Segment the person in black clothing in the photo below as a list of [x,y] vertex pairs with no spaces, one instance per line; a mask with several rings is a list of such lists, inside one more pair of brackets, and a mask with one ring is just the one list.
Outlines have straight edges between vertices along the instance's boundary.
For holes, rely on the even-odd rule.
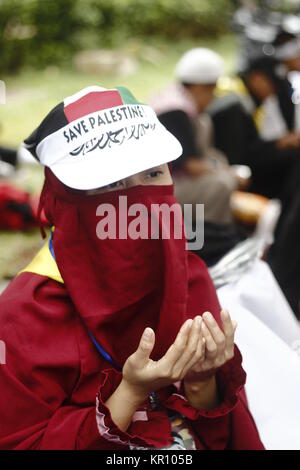
[[300,150],[296,148],[286,148],[282,147],[281,139],[268,141],[264,141],[260,136],[257,129],[252,116],[247,111],[238,97],[221,98],[211,110],[211,115],[214,125],[215,143],[216,147],[226,154],[230,164],[242,164],[247,165],[251,168],[252,174],[252,182],[250,190],[268,197],[283,200],[287,189],[286,186],[292,173],[297,165],[300,155]]
[[279,222],[276,233],[276,239],[269,252],[267,259],[280,285],[296,316],[300,319],[300,251],[299,247],[300,225],[300,190],[299,188],[290,203],[288,211],[284,212]]
[[[286,67],[273,57],[266,56],[262,56],[250,61],[240,75],[252,99],[254,112],[261,108],[263,112],[263,116],[258,120],[260,121],[258,126],[260,134],[265,140],[281,139],[290,133],[300,132],[299,109],[295,101],[295,95],[292,83],[288,77]],[[282,146],[291,147],[292,143],[291,138],[290,141],[282,142]],[[299,134],[298,139],[293,144],[299,147]]]
[[[259,193],[272,198],[279,198],[282,203],[282,211],[275,235],[275,242],[269,251],[267,259],[296,316],[300,316],[299,306],[300,292],[300,250],[299,246],[300,224],[300,151],[297,147],[299,139],[296,133],[292,134],[295,129],[295,107],[291,99],[292,91],[291,84],[285,79],[275,76],[275,61],[265,58],[265,65],[260,58],[249,67],[252,73],[255,68],[266,77],[264,90],[268,90],[267,80],[273,81],[274,90],[278,92],[279,107],[288,133],[277,139],[265,140],[260,136],[251,114],[247,112],[241,101],[236,97],[227,97],[219,100],[212,111],[216,146],[226,153],[231,164],[248,164],[252,171],[252,190]],[[249,77],[246,73],[243,78],[248,85],[256,106],[260,105],[260,96],[255,95],[253,87],[246,81]]]

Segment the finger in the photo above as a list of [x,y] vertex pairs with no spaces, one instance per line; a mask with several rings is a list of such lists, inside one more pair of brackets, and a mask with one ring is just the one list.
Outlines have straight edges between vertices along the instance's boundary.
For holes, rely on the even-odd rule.
[[209,359],[216,356],[218,352],[218,348],[210,332],[210,331],[206,325],[205,322],[202,322],[202,331],[205,342],[206,355]]
[[235,330],[237,326],[237,323],[232,321],[228,311],[226,310],[222,310],[221,313],[221,317],[223,329],[225,336],[226,348],[232,348],[232,346],[234,342],[234,336]]
[[134,354],[133,355],[133,360],[138,360],[140,364],[145,364],[149,359],[155,343],[155,335],[154,331],[150,328],[147,327],[144,331],[139,344],[138,348]]
[[170,347],[164,356],[158,361],[158,365],[165,364],[172,368],[176,362],[183,353],[184,353],[187,342],[189,335],[190,330],[194,320],[188,319],[182,326],[174,342]]
[[223,332],[210,312],[205,312],[203,316],[203,319],[207,328],[209,329],[211,335],[219,350],[221,350],[225,349],[226,342],[225,340],[225,336]]
[[231,318],[228,311],[226,309],[222,309],[224,310],[221,310],[221,314],[222,328],[225,335],[226,336],[232,336],[234,332],[233,325]]
[[191,369],[196,368],[201,368],[201,366],[205,358],[205,340],[202,333],[202,327],[201,329],[201,334],[200,332],[197,348],[195,354],[185,367],[182,373],[182,376],[185,377],[186,375]]
[[202,340],[202,335],[201,328],[202,320],[200,316],[196,316],[193,321],[192,328],[191,326],[189,337],[185,349],[183,353],[176,362],[173,367],[173,371],[175,375],[180,376],[187,365],[194,358],[197,351],[199,341]]
[[227,357],[229,352],[230,357],[233,357],[234,355],[234,338],[235,332],[237,328],[238,324],[234,319],[233,322],[233,330],[234,330],[232,342],[230,346],[226,348],[227,350]]

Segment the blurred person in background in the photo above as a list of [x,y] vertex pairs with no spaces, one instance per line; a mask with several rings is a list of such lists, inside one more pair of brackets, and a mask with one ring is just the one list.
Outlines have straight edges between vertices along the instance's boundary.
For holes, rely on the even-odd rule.
[[288,203],[279,220],[276,230],[274,243],[271,247],[267,259],[280,285],[296,316],[300,319],[300,249],[299,245],[300,227],[300,179],[299,173],[294,175],[294,180],[291,187],[295,187],[295,191],[290,196]]
[[276,59],[286,66],[287,71],[292,72],[300,72],[300,36],[289,31],[286,31],[283,27],[279,29],[273,42],[273,46],[275,49],[275,55]]
[[[288,69],[295,70],[300,62],[300,50],[299,39],[294,37],[277,49],[276,58],[264,56],[250,62],[246,70],[242,72],[242,77],[252,99],[253,107],[253,112],[256,117],[257,126],[262,138],[267,141],[277,140],[279,148],[286,151],[294,149],[292,159],[288,153],[286,157],[286,162],[290,169],[286,174],[286,180],[282,199],[283,203],[282,214],[277,227],[275,237],[275,242],[268,255],[268,259],[273,271],[293,309],[296,315],[300,315],[299,303],[300,299],[300,252],[298,242],[300,228],[300,114],[299,93],[294,89],[287,73]],[[287,34],[278,36],[279,38],[292,36]],[[276,168],[276,159],[273,164]]]
[[[299,160],[299,140],[297,135],[290,133],[268,140],[263,139],[259,132],[261,113],[257,112],[257,101],[255,102],[243,82],[238,79],[233,81],[234,85],[227,88],[227,84],[219,89],[219,97],[210,108],[210,113],[214,124],[215,144],[219,150],[223,151],[231,164],[245,164],[251,168],[252,176],[250,190],[270,198],[278,198],[283,202],[289,183],[290,174],[297,168]],[[255,75],[255,85],[259,89],[260,99],[267,97],[273,90],[266,81],[260,77],[257,83]],[[281,123],[283,118],[280,116]]]
[[[272,246],[268,256],[268,260],[277,278],[297,317],[300,318],[300,252],[298,243],[300,231],[300,177],[299,172],[294,172],[291,178],[289,190],[289,198],[287,202],[287,208],[283,213],[278,225],[275,244]],[[275,57],[286,69],[292,89],[292,95],[287,102],[290,109],[294,109],[294,124],[299,132],[299,110],[300,102],[299,95],[300,49],[300,36],[282,28],[277,34],[273,44],[275,48]]]
[[203,48],[195,48],[185,53],[178,63],[175,72],[176,82],[154,96],[150,99],[150,103],[156,111],[160,120],[165,126],[180,142],[183,148],[183,155],[172,166],[176,196],[181,204],[188,203],[203,203],[205,207],[205,220],[209,221],[229,223],[233,221],[229,202],[231,194],[239,185],[238,178],[228,165],[225,155],[214,147],[214,140],[212,123],[206,111],[213,100],[217,82],[220,77],[224,72],[224,63],[222,58],[213,51]]
[[[205,204],[205,216],[209,219],[209,210],[211,206],[216,210],[229,210],[229,199],[234,186],[234,175],[228,171],[229,167],[223,163],[224,155],[213,146],[212,137],[215,130],[217,144],[223,143],[222,150],[227,151],[231,158],[238,158],[231,163],[247,163],[253,169],[254,175],[252,189],[270,197],[279,197],[284,202],[282,215],[279,226],[288,211],[290,200],[291,188],[296,186],[296,178],[293,184],[291,179],[300,174],[299,138],[296,132],[289,131],[296,111],[291,101],[291,86],[287,79],[277,78],[275,83],[271,82],[277,61],[266,57],[266,63],[261,59],[252,62],[243,77],[251,91],[244,86],[243,100],[228,101],[227,97],[214,99],[216,84],[224,69],[222,59],[214,53],[205,49],[194,49],[185,55],[178,65],[176,73],[179,80],[151,99],[161,121],[181,142],[183,149],[183,156],[172,164],[176,194],[181,203],[201,201]],[[298,243],[295,243],[296,227],[290,227],[288,231],[290,235],[290,243],[286,243],[283,251],[277,229],[276,242],[269,255],[271,265],[277,278],[295,313],[298,314],[298,301],[299,293],[298,253]],[[275,134],[276,128],[265,120],[264,126],[274,133],[267,140],[263,139],[256,126],[256,109],[268,96],[273,96],[277,106],[278,114],[270,113],[271,118],[282,123],[286,115],[287,124],[282,127],[284,132]],[[205,231],[205,245],[200,254],[210,265],[217,261],[216,253],[223,248],[222,228],[219,223],[215,225],[215,237],[213,243],[211,225],[206,218]],[[289,266],[297,266],[286,282],[285,276],[287,264],[279,253],[288,250],[293,259]],[[222,163],[206,171],[207,166],[212,164],[214,157],[219,164],[221,158]],[[202,111],[208,109],[213,117],[214,130],[208,115]],[[224,182],[229,180],[232,184],[231,189],[224,190]],[[196,178],[190,174],[192,170],[198,172]],[[278,85],[279,98],[274,95]],[[231,231],[231,239],[238,239]],[[218,203],[224,194],[223,204]],[[220,180],[223,186],[223,193],[220,189]],[[225,245],[228,251],[233,246]],[[206,123],[205,132],[202,124]],[[281,105],[283,109],[281,116]]]
[[299,16],[287,12],[295,13],[291,5],[286,8],[285,13],[275,13],[276,6],[267,2],[242,2],[233,19],[233,25],[239,37],[239,48],[237,60],[239,77],[231,79],[227,77],[219,84],[218,91],[220,97],[226,88],[231,91],[214,103],[213,117],[215,129],[216,146],[225,153],[231,164],[244,163],[249,165],[252,171],[252,179],[251,190],[271,198],[280,198],[282,202],[285,197],[285,192],[289,185],[290,174],[294,171],[295,159],[297,164],[297,156],[299,145],[298,135],[294,135],[299,126],[297,112],[291,100],[293,92],[287,73],[290,70],[297,70],[297,56],[299,49],[296,33],[299,29]]
[[299,159],[300,149],[300,105],[296,101],[296,94],[285,68],[277,59],[264,55],[250,60],[240,73],[245,89],[241,96],[241,100],[252,116],[260,137],[264,141],[259,145],[260,140],[253,135],[253,142],[257,142],[258,155],[261,160],[261,174],[260,183],[263,187],[263,177],[268,176],[273,178],[265,178],[265,191],[270,191],[270,196],[280,198],[284,204],[295,189],[295,184],[291,185],[295,175],[300,171]]
[[291,82],[289,81],[285,67],[273,57],[265,56],[261,56],[250,61],[240,75],[249,93],[248,98],[248,107],[254,117],[260,136],[267,141],[277,140],[279,148],[285,149],[300,148],[300,106],[295,100],[294,90]]
[[275,233],[275,241],[268,254],[268,261],[295,314],[299,317],[300,281],[300,253],[298,241],[300,230],[300,158],[299,135],[300,126],[299,111],[299,68],[300,49],[298,36],[285,30],[283,25],[277,33],[274,41],[267,49],[274,52],[272,56],[268,56],[262,52],[243,61],[243,68],[240,73],[241,82],[237,81],[234,88],[238,93],[238,101],[230,94],[220,99],[213,112],[217,147],[227,152],[230,162],[247,162],[252,170],[252,190],[273,198],[279,198],[282,203],[282,212]]
[[215,92],[217,81],[224,72],[224,63],[222,58],[214,51],[204,48],[196,48],[186,52],[178,62],[175,72],[176,81],[150,98],[150,103],[156,111],[161,122],[181,143],[183,150],[182,156],[172,164],[172,173],[174,181],[175,194],[181,205],[188,204],[204,204],[205,234],[205,244],[200,254],[208,264],[212,264],[239,242],[245,238],[245,234],[235,226],[230,202],[233,191],[240,187],[246,187],[248,183],[247,178],[239,177],[235,171],[229,166],[225,154],[216,148],[214,144],[214,134],[212,122],[207,110],[215,98]]

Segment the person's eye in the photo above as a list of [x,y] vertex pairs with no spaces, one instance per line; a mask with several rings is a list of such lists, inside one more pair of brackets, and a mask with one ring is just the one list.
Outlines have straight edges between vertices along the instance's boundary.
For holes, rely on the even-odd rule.
[[148,172],[146,176],[146,178],[155,178],[163,174],[164,173],[160,170],[153,170],[149,172]]
[[106,186],[106,188],[111,189],[115,189],[123,186],[123,182],[121,181],[117,181],[115,182],[110,184]]

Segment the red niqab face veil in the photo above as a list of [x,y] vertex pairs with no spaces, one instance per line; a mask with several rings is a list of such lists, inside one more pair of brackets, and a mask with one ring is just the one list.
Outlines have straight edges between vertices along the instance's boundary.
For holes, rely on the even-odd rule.
[[[97,214],[97,210],[101,204],[110,204],[115,210],[117,222],[124,214],[120,214],[120,196],[126,196],[128,208],[133,204],[143,204],[151,215],[151,206],[165,204],[168,208],[175,204],[179,207],[173,195],[173,186],[137,186],[126,190],[116,191],[95,195],[88,195],[72,191],[58,181],[51,171],[46,168],[46,180],[42,196],[45,213],[55,228],[53,236],[53,246],[57,265],[76,310],[92,334],[118,365],[122,366],[129,355],[134,352],[145,327],[150,325],[156,333],[156,343],[152,358],[157,359],[163,355],[174,340],[186,316],[188,289],[188,270],[184,236],[175,240],[174,233],[174,225],[179,221],[170,216],[170,237],[165,239],[161,238],[163,218],[160,213],[158,221],[160,227],[158,239],[134,239],[127,237],[121,240],[118,235],[118,223],[116,228],[117,235],[115,239],[100,240],[97,235],[97,225],[101,219]],[[182,227],[182,214],[174,210],[174,218],[180,216],[180,224]]]

